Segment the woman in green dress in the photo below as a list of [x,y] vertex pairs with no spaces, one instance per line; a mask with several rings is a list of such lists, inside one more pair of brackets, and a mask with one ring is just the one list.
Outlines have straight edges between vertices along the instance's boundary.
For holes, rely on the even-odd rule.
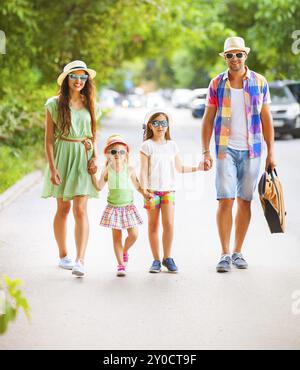
[[[95,102],[95,87],[93,82],[96,72],[88,68],[83,61],[73,61],[65,66],[64,70],[57,79],[60,89],[58,96],[48,99],[46,103],[45,136],[45,149],[48,162],[46,170],[42,198],[55,197],[57,200],[57,209],[54,221],[54,232],[59,251],[59,266],[65,269],[72,270],[72,274],[79,277],[85,275],[84,260],[89,233],[89,226],[87,214],[87,202],[90,197],[98,197],[97,192],[92,183],[91,177],[88,171],[88,166],[96,168],[97,157],[96,134],[96,125],[101,113]],[[72,200],[75,223],[75,238],[77,250],[77,255],[75,264],[68,255],[66,242],[67,230],[67,218],[71,208]]]

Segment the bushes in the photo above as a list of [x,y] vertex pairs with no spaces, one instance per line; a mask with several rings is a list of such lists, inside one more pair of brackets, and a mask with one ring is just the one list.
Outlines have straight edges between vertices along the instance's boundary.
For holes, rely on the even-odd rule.
[[0,144],[0,193],[2,193],[25,175],[34,170],[43,167],[43,147],[40,142],[33,146],[25,146],[21,149],[13,148],[7,145]]
[[[35,83],[20,85],[26,87],[21,87],[17,93],[15,89],[10,90],[8,85],[5,96],[0,101],[0,193],[4,191],[28,173],[36,169],[43,167],[44,161],[44,103],[48,97],[55,95],[57,87],[53,85],[38,86],[38,80],[36,79]],[[23,71],[29,76],[32,71]]]

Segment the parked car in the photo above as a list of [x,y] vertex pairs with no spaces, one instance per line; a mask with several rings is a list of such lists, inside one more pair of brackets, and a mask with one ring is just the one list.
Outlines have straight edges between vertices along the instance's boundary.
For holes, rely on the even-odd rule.
[[105,89],[102,89],[99,95],[99,98],[101,109],[113,109],[116,105],[120,104],[120,100],[121,100],[120,94],[116,91],[109,89],[103,88]]
[[151,109],[159,107],[164,107],[165,105],[165,101],[161,94],[157,92],[150,92],[146,97],[146,107],[149,109]]
[[274,127],[276,136],[279,137],[282,135],[290,134],[294,137],[300,137],[300,82],[286,80],[288,81],[275,81],[270,83],[270,93],[272,102],[270,107],[273,118]]
[[192,97],[192,91],[188,89],[175,89],[172,95],[172,99],[171,100],[173,107],[178,108],[189,108],[191,99]]
[[204,114],[205,110],[205,105],[207,93],[207,88],[201,88],[193,90],[192,95],[193,93],[193,97],[191,101],[190,107],[194,118],[202,118]]
[[139,108],[143,106],[144,105],[143,98],[143,97],[137,94],[129,94],[125,96],[122,102],[122,107],[125,108]]

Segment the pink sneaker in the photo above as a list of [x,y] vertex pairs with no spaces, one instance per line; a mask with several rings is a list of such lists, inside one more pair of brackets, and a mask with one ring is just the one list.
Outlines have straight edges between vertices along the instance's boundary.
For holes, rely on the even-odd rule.
[[125,266],[121,265],[118,265],[117,270],[117,276],[120,277],[126,276],[126,271]]
[[129,260],[129,256],[128,253],[124,253],[123,256],[123,261],[126,267],[126,265],[127,265]]

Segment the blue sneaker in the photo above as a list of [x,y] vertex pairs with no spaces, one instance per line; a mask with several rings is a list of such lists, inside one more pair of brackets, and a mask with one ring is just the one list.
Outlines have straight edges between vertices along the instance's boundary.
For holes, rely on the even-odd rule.
[[241,253],[233,253],[231,259],[232,257],[233,265],[235,266],[239,269],[246,269],[248,268],[248,264]]
[[154,260],[151,267],[150,266],[149,272],[152,273],[157,273],[161,272],[161,262],[157,260]]
[[166,258],[165,260],[164,258],[162,264],[167,268],[169,272],[173,273],[177,273],[178,271],[178,269],[173,259],[171,258]]
[[220,260],[220,261],[217,266],[216,269],[218,273],[223,273],[230,272],[231,270],[231,263],[232,261],[230,256],[228,255],[223,255]]

